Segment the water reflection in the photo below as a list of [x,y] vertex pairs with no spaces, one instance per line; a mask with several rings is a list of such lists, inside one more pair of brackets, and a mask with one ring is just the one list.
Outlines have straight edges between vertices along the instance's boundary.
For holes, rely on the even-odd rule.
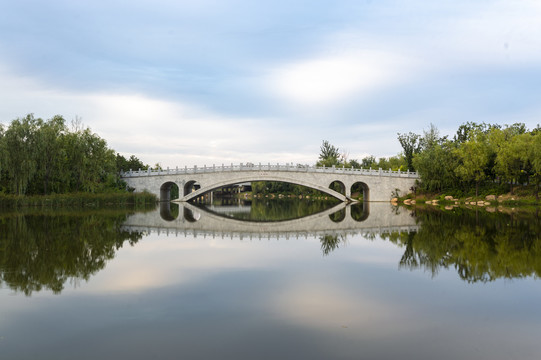
[[120,228],[130,213],[123,210],[96,210],[83,212],[77,211],[37,211],[21,213],[0,213],[0,280],[0,284],[28,295],[46,288],[60,294],[66,282],[71,281],[76,283],[81,280],[88,280],[90,276],[104,268],[108,260],[114,258],[115,252],[127,242],[132,246],[143,237],[139,231],[127,231]]
[[[177,203],[167,202],[160,202],[160,215],[163,220],[168,221],[174,221],[182,211],[185,220],[192,222],[196,221],[200,216],[199,208],[203,212],[212,213],[224,217],[244,221],[267,222],[277,222],[298,219],[317,214],[331,209],[335,209],[329,214],[329,219],[334,222],[342,222],[346,217],[346,207],[343,203],[324,201],[317,201],[290,199],[256,199],[252,200],[236,199],[220,199],[220,201],[209,204],[185,203],[181,205]],[[361,222],[367,219],[369,215],[369,202],[350,203],[348,212],[353,220]]]
[[[125,224],[127,229],[133,229],[138,231],[179,234],[199,236],[253,238],[269,238],[332,235],[338,235],[349,236],[357,234],[376,234],[394,232],[407,232],[416,231],[418,226],[408,210],[397,210],[387,203],[372,203],[369,208],[367,204],[348,205],[340,203],[324,210],[317,204],[296,203],[275,201],[268,207],[259,204],[254,207],[254,202],[222,206],[197,206],[189,203],[177,204],[170,204],[172,210],[168,210],[161,207],[159,213],[155,211],[143,216],[136,214],[130,217]],[[171,221],[172,212],[179,213],[178,217]],[[265,218],[265,209],[269,210],[269,215]]]
[[462,280],[469,282],[487,282],[502,278],[541,277],[541,222],[539,213],[513,213],[478,211],[459,209],[449,212],[434,209],[410,211],[383,203],[347,205],[341,203],[331,208],[298,218],[289,218],[292,212],[303,213],[310,207],[286,205],[286,220],[276,221],[280,210],[277,204],[269,207],[271,221],[255,221],[246,214],[255,214],[256,219],[264,217],[264,206],[256,206],[256,211],[252,212],[251,204],[243,203],[209,210],[189,204],[163,204],[148,213],[129,213],[123,210],[112,210],[12,213],[0,214],[0,284],[28,295],[46,288],[58,294],[68,281],[88,280],[90,276],[103,269],[108,261],[114,258],[117,250],[127,242],[134,246],[145,234],[160,233],[173,234],[177,236],[250,239],[313,238],[319,239],[322,255],[327,256],[348,244],[348,240],[360,235],[366,239],[384,239],[403,249],[401,257],[396,259],[400,269],[423,270],[435,276],[443,269],[454,269]]
[[401,268],[414,270],[423,269],[435,276],[443,269],[455,268],[460,278],[468,282],[487,282],[502,278],[507,279],[529,277],[539,278],[541,274],[541,223],[539,212],[528,212],[514,213],[496,212],[492,213],[484,210],[471,210],[458,208],[451,212],[433,209],[417,210],[415,216],[421,225],[416,233],[385,234],[381,236],[405,249],[399,264]]
[[[482,210],[456,209],[452,211],[444,211],[433,208],[410,213],[407,209],[393,207],[388,204],[376,203],[351,205],[339,204],[329,209],[302,218],[271,222],[260,222],[246,219],[251,212],[250,207],[245,203],[237,207],[237,213],[231,214],[227,208],[220,210],[217,206],[211,211],[188,204],[182,205],[184,217],[167,223],[162,219],[152,220],[148,217],[142,223],[128,219],[126,225],[140,231],[159,232],[199,236],[251,238],[294,238],[312,236],[319,238],[323,255],[329,255],[335,250],[346,245],[347,238],[359,234],[368,239],[383,238],[404,249],[398,264],[400,269],[424,270],[435,276],[443,269],[455,269],[461,279],[470,282],[486,282],[501,278],[539,277],[541,273],[541,226],[538,213],[511,213],[499,212],[493,213]],[[276,204],[270,208],[272,220],[280,211]],[[258,207],[257,216],[263,217],[263,212]],[[243,216],[233,216],[239,213]]]
[[321,245],[321,249],[324,256],[328,255],[333,251],[339,248],[342,244],[346,244],[346,236],[344,235],[324,235],[319,238]]

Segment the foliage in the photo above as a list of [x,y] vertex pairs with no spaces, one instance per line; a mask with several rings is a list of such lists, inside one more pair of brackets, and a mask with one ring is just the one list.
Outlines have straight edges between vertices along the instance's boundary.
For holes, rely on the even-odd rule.
[[138,167],[146,168],[136,157],[132,156],[127,160],[107,146],[107,142],[89,129],[83,127],[79,121],[74,122],[70,130],[60,114],[46,121],[29,113],[26,117],[13,120],[7,128],[0,127],[0,193],[19,195],[56,194],[79,192],[89,192],[93,193],[125,190],[125,184],[118,176],[118,166]]
[[127,159],[123,156],[117,152],[116,157],[116,168],[117,172],[133,170],[133,171],[142,170],[147,170],[149,166],[145,164],[134,155],[132,155]]
[[[419,186],[422,190],[452,193],[468,193],[470,188],[475,184],[475,195],[478,196],[480,187],[486,188],[490,187],[497,188],[498,193],[510,191],[514,192],[514,184],[526,184],[532,180],[536,185],[536,193],[537,199],[541,180],[541,157],[540,132],[535,129],[529,132],[523,123],[502,126],[483,123],[479,124],[469,122],[460,126],[452,141],[441,136],[433,124],[418,140],[419,150],[413,157],[412,165],[418,172],[421,178]],[[414,137],[410,137],[410,143]]]
[[319,166],[323,166],[330,167],[335,166],[340,164],[340,153],[338,148],[331,144],[327,140],[323,140],[320,150],[319,160],[317,164]]
[[417,233],[386,235],[389,240],[404,247],[404,253],[400,262],[400,267],[412,269],[423,268],[436,275],[440,269],[455,268],[461,279],[470,282],[488,282],[501,278],[508,279],[532,276],[539,278],[541,274],[541,220],[537,214],[520,214],[491,213],[484,211],[470,211],[466,209],[457,209],[452,212],[445,212],[434,209],[423,210],[417,209],[416,216],[421,226]]
[[398,139],[404,151],[404,156],[406,160],[407,166],[409,171],[415,171],[413,164],[413,155],[419,153],[421,148],[420,135],[410,132],[407,134],[402,134],[398,133]]
[[50,195],[28,195],[24,196],[16,195],[6,195],[0,194],[0,209],[18,209],[31,206],[50,207],[78,207],[97,208],[106,206],[125,207],[129,207],[134,206],[138,209],[154,206],[157,200],[156,195],[146,192],[136,192],[132,193],[128,192],[87,193],[54,194]]
[[256,181],[252,183],[252,193],[255,195],[280,194],[287,195],[296,195],[324,197],[329,195],[318,190],[300,185],[285,182],[273,181]]
[[19,212],[12,214],[0,213],[0,280],[0,284],[30,296],[33,292],[48,289],[58,294],[62,291],[66,282],[77,282],[83,280],[87,280],[94,274],[105,267],[107,261],[113,258],[116,252],[126,241],[133,246],[143,235],[139,233],[130,233],[120,229],[130,211],[124,210],[90,211],[80,212],[72,211],[60,213],[56,212],[35,210],[32,212]]
[[360,163],[357,159],[352,159],[348,161],[348,153],[340,153],[339,147],[336,147],[325,140],[322,145],[319,159],[316,164],[318,166],[332,167],[333,166],[339,167],[361,169],[361,168],[368,169],[372,168],[391,169],[394,171],[399,171],[397,170],[406,171],[407,169],[407,165],[405,157],[401,154],[387,158],[383,157],[376,159],[373,155],[369,155],[361,159]]

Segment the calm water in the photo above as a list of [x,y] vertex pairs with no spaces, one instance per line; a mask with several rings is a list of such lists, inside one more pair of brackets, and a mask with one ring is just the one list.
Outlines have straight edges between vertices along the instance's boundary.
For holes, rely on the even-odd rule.
[[221,207],[165,206],[146,213],[127,213],[121,210],[8,213],[0,214],[0,359],[413,359],[540,359],[541,353],[539,335],[541,328],[541,223],[540,216],[469,210],[412,212],[377,203],[352,207],[339,204],[329,208],[311,202],[228,203]]

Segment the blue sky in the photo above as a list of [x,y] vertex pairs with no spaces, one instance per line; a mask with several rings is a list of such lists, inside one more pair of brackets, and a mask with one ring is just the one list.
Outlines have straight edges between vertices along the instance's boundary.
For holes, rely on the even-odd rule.
[[322,140],[326,139],[357,160],[371,153],[378,157],[396,155],[401,149],[396,137],[397,132],[421,132],[433,122],[443,134],[453,134],[459,125],[467,121],[501,123],[524,122],[530,128],[541,122],[541,2],[537,0],[430,1],[426,0],[336,1],[246,1],[242,0],[156,1],[0,1],[0,121],[5,124],[30,112],[45,119],[61,113],[69,120],[79,117],[121,154],[134,154],[147,163],[175,166],[248,162],[315,163]]

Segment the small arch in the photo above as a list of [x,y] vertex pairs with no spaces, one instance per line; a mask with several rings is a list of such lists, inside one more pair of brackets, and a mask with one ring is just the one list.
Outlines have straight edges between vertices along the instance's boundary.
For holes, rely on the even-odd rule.
[[342,222],[345,219],[346,215],[346,210],[347,209],[343,208],[342,209],[335,212],[329,215],[330,220],[336,223]]
[[171,181],[170,181],[161,185],[160,190],[160,201],[169,201],[174,200],[179,198],[179,188],[177,184]]
[[183,196],[189,195],[191,193],[198,190],[201,186],[197,182],[192,180],[185,183],[183,191]]
[[363,182],[355,182],[351,187],[351,192],[350,190],[351,196],[354,200],[355,199],[365,202],[369,201],[369,188],[367,184]]
[[329,185],[329,187],[330,189],[335,191],[345,196],[346,194],[346,188],[343,182],[336,180]]

